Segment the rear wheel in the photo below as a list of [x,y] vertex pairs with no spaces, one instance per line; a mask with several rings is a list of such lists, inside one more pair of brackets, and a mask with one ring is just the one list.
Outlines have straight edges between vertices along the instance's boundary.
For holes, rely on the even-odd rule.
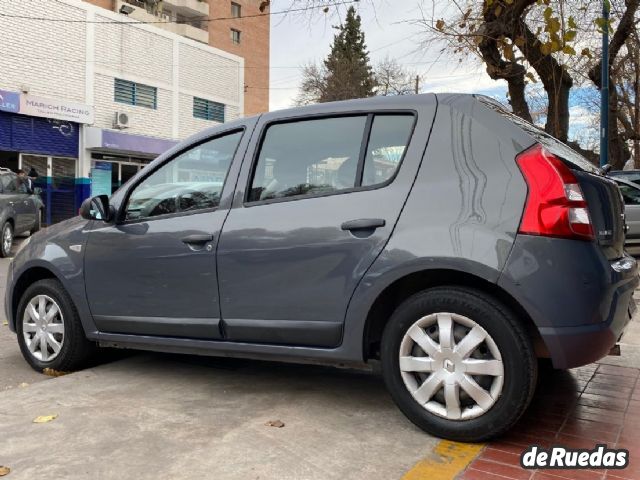
[[1,233],[0,246],[0,257],[7,257],[10,255],[13,242],[13,225],[8,221],[3,224]]
[[72,371],[83,367],[95,349],[95,345],[86,339],[78,314],[70,297],[58,280],[54,279],[44,279],[34,283],[25,291],[19,304],[16,320],[16,326],[18,341],[23,355],[29,364],[37,371],[41,371],[45,368],[62,371]]
[[381,356],[384,380],[395,402],[407,417],[419,427],[439,437],[460,441],[483,441],[501,434],[513,426],[528,406],[535,389],[537,370],[537,362],[530,342],[524,330],[512,313],[495,300],[481,292],[461,287],[441,287],[424,291],[411,297],[398,307],[386,327],[382,337]]

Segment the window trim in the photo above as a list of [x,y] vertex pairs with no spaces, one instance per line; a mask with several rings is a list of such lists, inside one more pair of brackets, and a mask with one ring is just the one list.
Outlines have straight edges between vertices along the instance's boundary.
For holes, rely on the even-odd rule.
[[[234,28],[230,28],[231,34],[231,40],[233,45],[240,45],[241,43],[241,35],[242,31]],[[234,33],[237,33],[238,41],[236,42],[234,38]]]
[[241,144],[245,137],[246,129],[245,125],[220,132],[191,144],[187,145],[174,154],[164,160],[152,169],[146,167],[138,172],[144,172],[128,190],[123,198],[114,223],[117,225],[128,225],[158,220],[211,212],[219,210],[220,206],[194,210],[183,211],[131,220],[126,220],[126,211],[131,195],[144,180],[184,153],[205,143],[230,135],[241,133],[240,138],[233,153],[231,162],[225,176],[222,187],[221,192],[223,192],[227,184],[228,177]]
[[[253,154],[251,167],[245,189],[242,205],[247,208],[256,206],[325,197],[384,188],[391,184],[399,173],[413,138],[418,119],[418,111],[410,109],[401,109],[399,110],[373,110],[325,113],[279,119],[267,122],[261,127],[259,141]],[[345,117],[366,117],[365,127],[362,136],[356,172],[356,186],[354,187],[331,192],[309,194],[250,201],[249,197],[259,158],[269,128],[273,125],[304,122],[310,120],[317,120],[339,118]],[[393,116],[404,115],[413,117],[413,121],[407,141],[406,147],[393,175],[385,181],[377,184],[365,186],[361,185],[367,151],[375,116]]]
[[[231,16],[234,18],[242,18],[242,5],[236,2],[231,1]],[[238,12],[238,16],[234,15],[234,7],[237,7]]]

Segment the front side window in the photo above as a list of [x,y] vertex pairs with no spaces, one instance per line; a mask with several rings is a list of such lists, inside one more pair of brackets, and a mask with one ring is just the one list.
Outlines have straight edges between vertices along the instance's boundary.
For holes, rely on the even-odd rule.
[[155,171],[135,187],[128,200],[126,211],[126,220],[136,220],[164,215],[181,213],[218,207],[222,190],[227,173],[242,135],[239,131],[203,143],[179,155]]
[[412,114],[375,114],[345,117],[327,118],[271,125],[267,129],[257,161],[249,195],[248,201],[263,201],[296,196],[323,195],[361,187],[371,187],[385,183],[393,177],[398,169],[408,144],[415,119]]

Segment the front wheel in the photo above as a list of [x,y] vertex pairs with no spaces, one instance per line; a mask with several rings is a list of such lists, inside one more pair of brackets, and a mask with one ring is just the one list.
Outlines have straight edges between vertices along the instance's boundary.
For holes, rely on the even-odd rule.
[[386,385],[397,405],[410,420],[428,433],[455,441],[476,442],[499,436],[513,426],[527,408],[535,389],[537,373],[537,362],[527,334],[512,313],[489,296],[476,290],[459,287],[439,287],[420,292],[403,302],[394,313],[383,333],[381,349],[382,370]]
[[19,303],[16,320],[17,337],[22,354],[29,364],[38,371],[48,368],[60,371],[72,371],[83,367],[95,349],[95,345],[86,339],[79,317],[72,300],[60,282],[55,279],[45,279],[33,283],[24,293]]
[[1,233],[0,248],[0,257],[6,258],[11,254],[11,250],[13,242],[13,225],[8,221],[3,224]]

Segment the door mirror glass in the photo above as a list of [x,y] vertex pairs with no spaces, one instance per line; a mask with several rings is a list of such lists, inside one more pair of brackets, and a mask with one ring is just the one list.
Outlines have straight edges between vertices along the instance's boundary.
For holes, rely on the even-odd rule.
[[107,195],[100,195],[86,199],[82,204],[79,212],[81,217],[88,220],[101,220],[105,222],[109,222],[114,218],[113,207],[109,205],[109,199]]

